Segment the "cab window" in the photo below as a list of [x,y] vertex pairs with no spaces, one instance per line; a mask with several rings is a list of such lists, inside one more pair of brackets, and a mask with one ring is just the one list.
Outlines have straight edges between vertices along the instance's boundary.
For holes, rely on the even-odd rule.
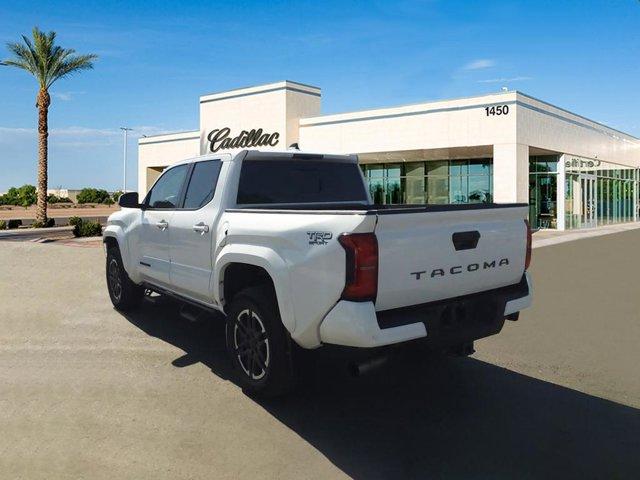
[[215,191],[222,162],[213,160],[211,161],[204,161],[195,163],[192,172],[186,192],[183,208],[188,209],[198,209],[210,202],[213,198]]
[[188,168],[188,165],[179,165],[164,172],[155,184],[147,197],[147,208],[156,209],[172,209],[177,208]]

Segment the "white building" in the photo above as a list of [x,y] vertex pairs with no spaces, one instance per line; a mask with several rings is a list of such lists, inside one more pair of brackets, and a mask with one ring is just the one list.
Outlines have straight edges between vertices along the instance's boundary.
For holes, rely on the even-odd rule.
[[60,198],[67,198],[73,202],[77,204],[77,196],[82,190],[76,189],[55,188],[57,189],[47,189],[47,195],[55,195]]
[[301,150],[358,154],[375,203],[412,203],[525,202],[530,204],[530,221],[536,227],[563,229],[589,227],[637,220],[638,211],[638,169],[640,165],[640,140],[634,137],[517,91],[510,91],[480,96],[321,116],[321,88],[288,81],[200,96],[200,125],[198,130],[143,138],[139,140],[139,191],[144,194],[166,166],[183,159],[212,152],[236,151],[242,148],[284,149],[297,142]]

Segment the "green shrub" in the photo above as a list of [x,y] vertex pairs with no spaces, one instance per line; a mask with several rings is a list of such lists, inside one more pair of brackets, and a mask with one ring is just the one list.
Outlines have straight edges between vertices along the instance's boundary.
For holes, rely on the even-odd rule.
[[20,205],[26,207],[36,203],[36,188],[32,185],[24,185],[18,188],[12,186],[5,195],[0,195],[0,205]]
[[20,227],[21,225],[22,227],[22,220],[18,219],[12,219],[7,222],[8,229],[15,229]]
[[82,218],[81,218],[77,216],[71,216],[68,221],[69,225],[74,227],[73,232],[74,236],[79,237],[80,235],[80,228],[83,222]]
[[[77,227],[79,231],[79,235],[78,236],[82,237],[101,236],[102,234],[102,227],[100,223],[95,221],[88,221],[83,223]],[[75,228],[74,232],[75,233]]]
[[4,220],[0,220],[0,230],[4,230],[7,229],[7,222]]
[[34,228],[48,228],[53,227],[55,226],[55,222],[54,218],[49,218],[44,222],[36,221],[32,223],[31,227]]
[[110,198],[109,193],[105,190],[101,189],[89,188],[84,188],[78,193],[77,197],[77,201],[79,204],[92,203],[101,203],[105,201],[105,199]]
[[109,197],[104,200],[103,201],[102,203],[109,206],[114,204],[114,201],[110,198],[112,197]]
[[71,217],[68,222],[74,226],[73,232],[74,236],[79,237],[102,236],[102,227],[100,223],[96,221],[84,221],[78,217]]

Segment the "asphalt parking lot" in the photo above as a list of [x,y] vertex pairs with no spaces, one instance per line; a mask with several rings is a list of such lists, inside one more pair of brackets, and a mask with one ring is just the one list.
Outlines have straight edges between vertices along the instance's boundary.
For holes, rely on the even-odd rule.
[[516,322],[508,322],[500,335],[476,343],[477,353],[471,358],[442,358],[407,355],[366,376],[352,379],[337,359],[320,357],[314,378],[290,398],[259,402],[245,396],[231,380],[224,351],[222,323],[214,320],[191,323],[179,317],[175,305],[159,300],[126,317],[113,310],[106,292],[102,249],[23,242],[0,242],[0,478],[110,478],[155,479],[199,478],[637,478],[640,467],[640,299],[636,272],[640,271],[640,230],[534,249],[535,305]]

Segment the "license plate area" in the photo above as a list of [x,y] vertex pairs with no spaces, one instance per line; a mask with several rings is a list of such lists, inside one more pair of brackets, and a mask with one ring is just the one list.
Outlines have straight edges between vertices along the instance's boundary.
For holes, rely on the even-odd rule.
[[[427,326],[436,327],[443,332],[452,331],[462,328],[471,328],[493,323],[498,312],[499,304],[495,299],[487,298],[482,299],[462,300],[443,305],[431,312],[427,312],[424,320]],[[504,312],[504,304],[502,307]],[[438,321],[434,321],[437,317]]]
[[504,316],[505,306],[508,301],[525,296],[529,292],[526,277],[523,275],[519,283],[493,290],[470,295],[413,306],[377,312],[378,325],[383,329],[421,322],[425,325],[427,336],[423,341],[436,346],[448,346],[492,335],[500,331],[505,321]]

